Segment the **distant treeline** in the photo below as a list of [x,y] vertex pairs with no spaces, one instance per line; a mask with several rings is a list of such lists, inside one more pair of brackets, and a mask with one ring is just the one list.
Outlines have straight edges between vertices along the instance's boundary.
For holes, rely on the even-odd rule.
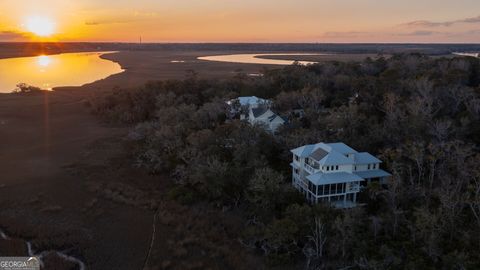
[[261,51],[282,52],[326,52],[349,53],[377,53],[382,54],[405,53],[417,52],[432,55],[438,55],[449,54],[453,52],[480,52],[480,44],[386,44],[378,43],[356,44],[314,43],[142,43],[144,44],[136,43],[0,43],[0,50],[17,49],[21,48],[24,52],[33,51],[54,52],[77,51],[116,50],[163,50],[186,51],[198,50],[207,51],[246,51],[257,52]]

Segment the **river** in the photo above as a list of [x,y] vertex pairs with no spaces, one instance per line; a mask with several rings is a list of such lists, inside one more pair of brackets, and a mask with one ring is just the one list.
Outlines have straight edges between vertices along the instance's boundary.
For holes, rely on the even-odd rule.
[[16,89],[18,84],[23,83],[32,86],[38,87],[44,90],[51,90],[56,87],[67,86],[79,86],[99,80],[103,79],[111,75],[123,72],[123,70],[119,64],[99,57],[103,54],[114,52],[82,52],[80,53],[67,53],[55,55],[43,55],[32,57],[20,57],[16,58],[0,59],[0,93],[9,93]]

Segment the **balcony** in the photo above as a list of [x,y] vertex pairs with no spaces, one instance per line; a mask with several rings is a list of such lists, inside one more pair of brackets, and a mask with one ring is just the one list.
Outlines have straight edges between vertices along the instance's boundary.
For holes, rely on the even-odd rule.
[[357,183],[347,183],[346,186],[346,191],[347,193],[354,192],[359,192],[360,190],[360,185]]
[[304,177],[300,175],[294,174],[294,176],[293,176],[295,180],[295,181],[299,187],[301,187],[306,190],[308,189],[308,180]]
[[319,169],[319,165],[317,164],[312,165],[307,163],[306,164],[305,162],[304,167],[310,174],[316,173]]
[[307,164],[304,164],[305,169],[311,174],[315,173],[315,169],[311,166]]

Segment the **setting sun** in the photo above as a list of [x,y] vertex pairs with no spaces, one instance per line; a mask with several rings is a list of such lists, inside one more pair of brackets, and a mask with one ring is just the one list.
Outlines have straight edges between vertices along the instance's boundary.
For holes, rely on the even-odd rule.
[[41,17],[35,16],[37,17],[32,17],[28,19],[27,18],[26,25],[27,30],[38,36],[43,37],[51,36],[51,35],[55,33],[55,24],[51,19],[43,17]]

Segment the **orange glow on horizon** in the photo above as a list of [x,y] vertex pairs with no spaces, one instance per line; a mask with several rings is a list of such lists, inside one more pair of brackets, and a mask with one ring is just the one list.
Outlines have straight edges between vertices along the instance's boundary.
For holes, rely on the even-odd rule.
[[134,3],[130,1],[98,0],[69,1],[61,0],[2,0],[0,6],[0,41],[45,41],[138,42],[141,35],[143,42],[473,42],[480,42],[480,23],[479,2],[470,0],[460,0],[453,2],[449,0],[402,1],[350,0],[339,1],[321,0],[312,1],[308,0],[266,0],[259,2],[255,0],[236,1],[232,0],[186,0],[182,1],[170,0],[159,1],[139,0]]

